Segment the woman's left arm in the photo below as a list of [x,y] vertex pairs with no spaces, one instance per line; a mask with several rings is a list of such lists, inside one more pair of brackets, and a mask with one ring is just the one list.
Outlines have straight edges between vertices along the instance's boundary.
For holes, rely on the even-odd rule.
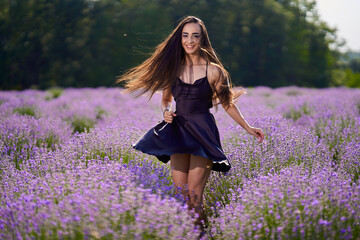
[[[227,106],[224,102],[222,105],[227,114],[249,133],[253,135],[259,139],[259,142],[262,142],[264,138],[264,134],[262,130],[259,128],[254,127],[250,126],[243,116],[238,108],[235,103],[231,102]],[[213,87],[215,88],[217,92],[220,92],[220,88],[222,87],[224,81],[226,81],[224,75],[220,69],[221,68],[212,68],[212,70],[210,73],[212,79]],[[229,87],[231,86],[226,86]]]
[[250,126],[243,116],[238,108],[235,103],[230,103],[229,106],[223,105],[225,104],[222,105],[224,109],[231,118],[233,119],[242,127],[249,133],[253,135],[259,139],[259,142],[262,142],[264,138],[264,134],[262,130],[259,128],[254,127]]

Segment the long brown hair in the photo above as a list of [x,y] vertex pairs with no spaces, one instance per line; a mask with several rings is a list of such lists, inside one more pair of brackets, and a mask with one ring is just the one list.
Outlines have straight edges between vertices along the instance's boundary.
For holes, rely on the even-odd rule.
[[165,40],[157,46],[154,53],[146,60],[141,64],[129,70],[125,73],[117,78],[116,84],[125,81],[126,92],[132,92],[140,90],[139,95],[146,93],[149,93],[149,98],[151,98],[156,91],[165,89],[171,87],[176,78],[180,72],[181,65],[185,60],[185,52],[181,43],[183,26],[188,23],[196,23],[200,25],[201,31],[201,57],[210,62],[216,63],[221,68],[222,72],[218,81],[221,81],[221,86],[219,91],[215,89],[213,97],[213,101],[215,105],[221,103],[227,106],[245,92],[242,88],[240,91],[235,91],[231,89],[231,82],[229,73],[225,69],[220,61],[211,45],[206,28],[201,19],[193,16],[186,16]]

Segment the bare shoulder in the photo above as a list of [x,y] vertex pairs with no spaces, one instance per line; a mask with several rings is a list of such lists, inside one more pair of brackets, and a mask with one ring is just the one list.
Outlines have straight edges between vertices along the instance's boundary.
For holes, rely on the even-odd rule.
[[210,84],[213,85],[220,79],[225,77],[225,76],[221,68],[217,63],[213,63],[211,62],[208,67],[208,79]]

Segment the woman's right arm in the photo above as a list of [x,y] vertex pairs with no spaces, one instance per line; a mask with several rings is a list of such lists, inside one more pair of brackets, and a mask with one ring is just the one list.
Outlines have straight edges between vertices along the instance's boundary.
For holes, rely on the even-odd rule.
[[173,119],[174,115],[175,117],[176,115],[171,109],[172,98],[171,89],[169,88],[165,89],[164,89],[162,93],[161,108],[165,122],[170,123],[172,123]]

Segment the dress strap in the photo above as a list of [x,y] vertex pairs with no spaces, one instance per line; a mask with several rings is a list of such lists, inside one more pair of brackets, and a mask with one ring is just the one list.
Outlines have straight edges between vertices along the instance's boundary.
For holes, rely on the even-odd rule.
[[208,62],[206,62],[206,78],[207,76],[208,64]]

